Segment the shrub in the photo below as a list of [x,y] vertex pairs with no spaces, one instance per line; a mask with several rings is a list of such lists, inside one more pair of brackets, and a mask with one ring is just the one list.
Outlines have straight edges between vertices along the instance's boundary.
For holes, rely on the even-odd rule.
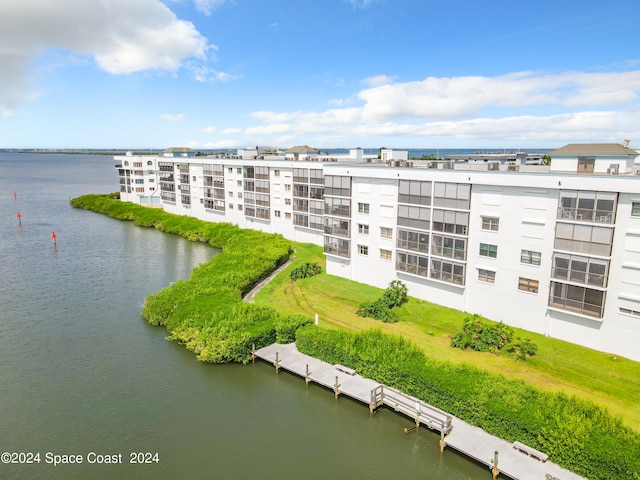
[[284,315],[275,321],[276,343],[293,343],[296,339],[296,332],[301,327],[313,323],[311,319],[300,314]]
[[293,269],[290,275],[291,280],[296,281],[296,280],[311,277],[322,273],[322,269],[320,265],[316,262],[308,262]]
[[495,353],[499,353],[503,350],[513,354],[515,358],[523,360],[535,354],[537,350],[537,346],[529,339],[523,339],[514,336],[515,330],[501,322],[497,323],[487,321],[475,313],[472,317],[465,317],[462,330],[453,336],[451,342],[451,346],[462,349],[470,348],[474,350]]
[[393,309],[400,306],[408,301],[407,294],[408,290],[405,284],[398,280],[393,280],[380,298],[371,302],[362,302],[356,312],[359,316],[372,318],[380,320],[384,322],[393,323],[398,321],[398,316]]

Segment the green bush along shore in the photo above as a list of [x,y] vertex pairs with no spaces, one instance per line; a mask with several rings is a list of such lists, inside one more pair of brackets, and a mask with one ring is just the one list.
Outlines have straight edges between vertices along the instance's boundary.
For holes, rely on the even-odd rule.
[[[204,222],[190,217],[169,214],[162,210],[120,202],[117,195],[88,195],[71,200],[72,205],[106,214],[117,219],[133,221],[138,225],[180,235],[191,240],[206,242],[223,251],[209,262],[195,268],[188,281],[180,281],[148,297],[142,315],[150,324],[165,326],[171,337],[196,353],[199,359],[214,363],[250,361],[252,344],[258,348],[274,342],[287,343],[295,341],[300,351],[331,363],[340,363],[355,369],[364,376],[406,392],[508,441],[519,441],[550,454],[550,460],[588,478],[601,480],[640,479],[640,434],[623,424],[621,419],[594,403],[561,393],[543,391],[523,381],[484,371],[466,363],[460,364],[430,358],[412,342],[376,329],[354,332],[339,328],[319,328],[312,325],[310,318],[299,313],[285,313],[267,305],[242,302],[242,296],[290,257],[292,244],[281,236],[240,229],[229,224]],[[272,290],[286,280],[290,283],[290,267],[266,291]],[[303,254],[294,267],[309,260]],[[306,250],[306,245],[296,245],[296,249]]]
[[291,242],[280,236],[239,228],[230,224],[205,222],[191,217],[174,215],[157,208],[149,208],[119,201],[118,194],[105,195],[87,195],[72,200],[72,205],[106,214],[113,218],[133,221],[137,225],[180,235],[190,240],[205,242],[223,251],[210,261],[195,268],[188,280],[177,282],[147,297],[142,314],[149,324],[165,326],[170,337],[195,352],[200,360],[216,363],[235,362],[248,363],[251,359],[252,344],[257,348],[271,344],[278,339],[291,342],[296,328],[312,320],[297,314],[283,314],[270,307],[245,303],[240,300],[255,285],[288,260],[291,250]]

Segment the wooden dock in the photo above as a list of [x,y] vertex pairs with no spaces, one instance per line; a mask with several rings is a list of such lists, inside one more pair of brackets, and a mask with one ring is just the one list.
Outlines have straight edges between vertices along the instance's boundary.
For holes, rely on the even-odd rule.
[[[494,436],[416,398],[357,374],[353,369],[340,365],[332,365],[299,352],[294,343],[290,344],[273,344],[255,351],[254,356],[274,365],[277,371],[283,369],[305,378],[306,383],[313,382],[333,390],[336,398],[340,395],[344,395],[368,405],[371,412],[384,405],[414,420],[417,429],[421,424],[441,434],[441,451],[446,445],[490,468],[494,473],[494,478],[498,471],[502,475],[518,480],[584,480],[584,478],[547,461],[544,454],[517,442],[511,443]],[[497,458],[497,471],[494,470],[494,463]]]

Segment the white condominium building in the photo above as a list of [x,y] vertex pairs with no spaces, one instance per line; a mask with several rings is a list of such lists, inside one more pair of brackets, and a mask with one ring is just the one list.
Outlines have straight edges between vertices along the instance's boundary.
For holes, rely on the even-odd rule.
[[[386,150],[379,160],[354,152],[341,159],[312,153],[296,160],[288,154],[223,157],[196,157],[187,149],[172,149],[157,157],[117,156],[122,200],[163,207],[168,212],[280,234],[294,241],[323,245],[328,273],[383,288],[396,278],[406,284],[412,296],[546,335],[640,361],[640,183],[638,153],[624,144],[569,145],[551,153],[551,166],[481,162],[409,162],[405,151]],[[141,178],[148,184],[131,183]]]

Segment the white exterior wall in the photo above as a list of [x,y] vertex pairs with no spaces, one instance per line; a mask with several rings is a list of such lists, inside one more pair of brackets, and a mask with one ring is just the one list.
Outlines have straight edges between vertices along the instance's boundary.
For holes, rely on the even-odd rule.
[[[466,305],[464,309],[471,313],[480,313],[489,318],[540,333],[546,333],[545,312],[549,293],[549,278],[553,248],[555,216],[558,198],[557,189],[529,188],[525,190],[514,186],[474,185],[472,192],[469,242],[467,260]],[[540,281],[538,294],[518,290],[519,277]],[[521,250],[527,250],[541,253],[541,266],[521,263]],[[482,216],[499,218],[499,231],[482,230]],[[478,278],[479,268],[496,271],[495,284],[481,282]],[[492,258],[479,255],[481,243],[497,245],[497,258]],[[526,312],[535,312],[529,316]]]
[[[620,312],[620,307],[640,312],[640,217],[631,216],[631,202],[640,202],[640,178],[635,176],[471,171],[385,167],[377,165],[268,160],[201,158],[174,158],[176,164],[189,161],[192,206],[181,205],[180,192],[176,189],[177,202],[163,202],[164,210],[216,222],[226,222],[247,228],[280,234],[295,241],[323,245],[323,232],[293,225],[293,168],[322,168],[325,174],[352,177],[351,206],[350,259],[326,255],[327,273],[383,288],[392,280],[399,279],[406,283],[411,296],[472,313],[476,313],[497,321],[640,361],[640,316]],[[601,319],[548,306],[559,196],[561,190],[588,190],[619,193],[604,313]],[[467,184],[471,185],[465,280],[465,285],[461,286],[396,270],[398,188],[400,179]],[[243,169],[247,166],[268,166],[270,170],[270,220],[248,218],[237,207],[243,203]],[[223,164],[226,210],[221,212],[204,208],[203,164]],[[541,253],[541,265],[531,265],[520,262],[522,249]],[[518,287],[520,277],[538,280],[538,293],[522,292]],[[482,230],[482,216],[499,217],[499,231]],[[478,268],[496,271],[495,284],[478,281]],[[497,246],[497,258],[479,256],[481,242]],[[381,238],[381,227],[393,228],[393,238]],[[358,212],[358,203],[369,204],[369,214]],[[380,249],[392,251],[391,260],[381,259]],[[368,234],[359,232],[358,224],[368,225]],[[367,256],[359,252],[359,245],[368,247]],[[130,196],[122,196],[123,200],[136,201]],[[137,157],[126,157],[130,162]]]

